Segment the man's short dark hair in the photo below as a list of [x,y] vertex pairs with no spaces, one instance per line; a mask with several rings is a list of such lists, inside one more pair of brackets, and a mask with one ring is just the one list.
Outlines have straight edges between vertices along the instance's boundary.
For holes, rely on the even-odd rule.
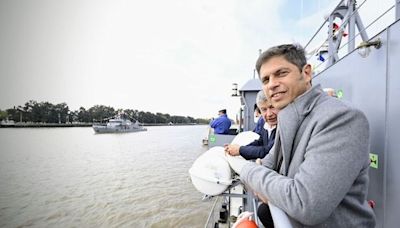
[[262,65],[273,57],[283,56],[287,61],[297,66],[300,71],[301,72],[303,68],[307,63],[306,57],[305,56],[305,52],[302,46],[297,44],[282,44],[284,45],[275,46],[270,48],[262,53],[259,57],[256,63],[256,69],[259,75],[260,75],[260,69]]
[[226,109],[223,109],[218,111],[224,114],[226,114],[227,110],[226,112]]

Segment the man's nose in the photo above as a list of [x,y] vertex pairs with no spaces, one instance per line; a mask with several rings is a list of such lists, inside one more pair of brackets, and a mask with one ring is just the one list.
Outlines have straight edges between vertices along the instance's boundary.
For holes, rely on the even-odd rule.
[[279,85],[279,83],[277,79],[270,78],[269,82],[267,82],[269,83],[265,85],[265,87],[269,93],[273,92]]
[[274,77],[270,77],[269,81],[267,85],[267,87],[272,88],[276,87],[277,85],[278,87],[278,83],[279,84],[277,79]]

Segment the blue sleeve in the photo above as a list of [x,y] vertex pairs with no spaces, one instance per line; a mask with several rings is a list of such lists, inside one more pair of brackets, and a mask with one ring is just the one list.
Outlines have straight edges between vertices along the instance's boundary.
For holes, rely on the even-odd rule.
[[214,127],[218,126],[218,124],[220,124],[222,120],[219,118],[217,118],[213,120],[210,125],[211,125],[212,128],[216,128]]
[[228,119],[226,115],[225,116],[221,116],[213,121],[211,123],[211,127],[214,128],[214,133],[219,134],[227,134],[229,133],[229,129],[231,125],[231,121]]
[[274,136],[269,139],[268,138],[268,134],[265,130],[261,132],[260,138],[245,146],[241,146],[239,150],[240,155],[246,159],[248,160],[252,159],[263,158],[268,154],[273,145],[274,137]]
[[254,132],[260,135],[262,134],[261,132],[264,128],[263,129],[265,122],[263,118],[260,118],[257,123],[253,131]]
[[260,158],[264,158],[269,151],[270,150],[266,150],[263,146],[241,146],[239,152],[240,150],[240,155],[246,159],[246,160],[250,160]]

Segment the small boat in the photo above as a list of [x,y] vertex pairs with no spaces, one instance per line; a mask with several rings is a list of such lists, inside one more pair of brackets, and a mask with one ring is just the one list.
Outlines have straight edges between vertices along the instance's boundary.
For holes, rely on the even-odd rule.
[[6,119],[7,120],[2,120],[0,123],[0,127],[2,126],[6,127],[15,126],[15,122],[14,120],[10,120]]
[[137,121],[134,123],[128,119],[120,118],[113,118],[115,119],[110,119],[106,125],[99,124],[95,124],[92,126],[96,134],[97,133],[119,133],[130,132],[147,131],[147,129],[139,125],[139,122]]

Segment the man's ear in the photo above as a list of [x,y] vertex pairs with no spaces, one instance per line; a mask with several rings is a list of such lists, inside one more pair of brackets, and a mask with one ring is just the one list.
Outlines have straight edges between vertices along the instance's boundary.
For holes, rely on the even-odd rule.
[[311,82],[312,76],[312,66],[310,64],[306,64],[303,68],[303,74],[307,82]]

